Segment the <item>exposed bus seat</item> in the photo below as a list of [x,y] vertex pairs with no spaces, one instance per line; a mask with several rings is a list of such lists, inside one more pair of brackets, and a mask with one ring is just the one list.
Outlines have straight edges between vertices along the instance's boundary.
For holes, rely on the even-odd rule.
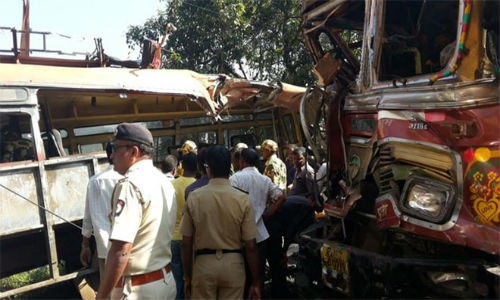
[[51,131],[51,135],[54,141],[55,147],[56,145],[57,152],[59,155],[60,156],[65,156],[67,155],[64,149],[62,138],[60,131],[56,129],[52,129]]
[[59,130],[55,129],[52,129],[48,132],[46,132],[42,133],[42,137],[44,141],[44,144],[47,157],[56,157],[65,156],[67,155],[64,149],[64,147],[62,141],[62,137]]

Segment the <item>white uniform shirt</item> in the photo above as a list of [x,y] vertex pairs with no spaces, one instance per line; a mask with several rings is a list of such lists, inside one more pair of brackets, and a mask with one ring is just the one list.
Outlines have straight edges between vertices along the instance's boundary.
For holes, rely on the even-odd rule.
[[123,176],[113,170],[113,166],[111,164],[108,169],[91,177],[88,181],[84,216],[82,226],[82,236],[89,238],[93,232],[95,237],[98,257],[105,259],[107,256],[107,250],[111,225],[110,219],[112,195],[115,185]]
[[175,191],[170,181],[166,180],[164,175],[155,167],[149,158],[138,162],[131,166],[123,179],[117,183],[113,196],[114,205],[112,228],[109,240],[117,240],[133,244],[127,266],[124,272],[125,275],[145,274],[163,268],[171,261],[171,243],[176,217],[176,206]]
[[268,197],[275,199],[281,195],[282,195],[282,190],[270,180],[270,178],[259,173],[258,169],[254,167],[247,167],[232,175],[229,179],[231,185],[248,193],[253,206],[255,216],[255,220],[258,232],[256,239],[257,243],[265,240],[270,236],[264,224],[262,215],[265,210]]
[[175,178],[175,176],[170,172],[166,173],[165,172],[165,177],[169,180],[174,180]]

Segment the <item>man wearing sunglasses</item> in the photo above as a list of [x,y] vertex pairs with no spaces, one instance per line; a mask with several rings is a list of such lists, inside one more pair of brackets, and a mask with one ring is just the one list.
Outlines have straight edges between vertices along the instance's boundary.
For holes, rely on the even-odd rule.
[[111,157],[116,171],[126,177],[117,183],[113,193],[113,210],[111,215],[112,225],[110,236],[110,246],[106,262],[104,277],[97,295],[97,299],[105,299],[111,295],[111,299],[175,299],[176,291],[174,278],[170,270],[171,252],[171,241],[176,218],[176,208],[175,193],[172,185],[153,164],[151,157],[154,150],[154,144],[151,132],[140,124],[122,123],[117,128],[114,135],[113,150]]

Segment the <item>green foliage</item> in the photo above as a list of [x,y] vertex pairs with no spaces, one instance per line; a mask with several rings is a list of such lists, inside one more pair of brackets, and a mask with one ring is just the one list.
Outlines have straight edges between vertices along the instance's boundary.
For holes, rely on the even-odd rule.
[[[19,273],[0,279],[0,291],[7,291],[50,279],[51,277],[49,266],[45,265],[31,270]],[[75,293],[75,289],[74,287],[68,292],[62,285],[61,287],[54,285],[58,287],[51,286],[47,286],[9,297],[8,299],[30,299],[47,298],[42,295],[52,288],[57,288],[57,294],[63,298],[69,299],[64,295]],[[58,263],[59,274],[65,274],[67,269],[66,262],[62,260]],[[51,291],[52,295],[55,292]],[[72,283],[68,285],[72,286]]]
[[177,26],[177,31],[171,34],[163,52],[163,66],[167,68],[190,69],[202,73],[223,73],[232,76],[254,80],[280,80],[294,84],[303,85],[314,80],[311,73],[312,62],[306,51],[301,35],[301,25],[300,8],[297,0],[171,0],[165,4],[166,9],[150,19],[142,26],[131,26],[126,34],[129,47],[140,47],[144,36],[157,40],[161,38],[165,25],[170,22]]
[[12,289],[24,286],[25,285],[36,282],[48,279],[50,276],[48,266],[44,266],[28,271],[17,274],[4,278],[0,279],[0,290]]

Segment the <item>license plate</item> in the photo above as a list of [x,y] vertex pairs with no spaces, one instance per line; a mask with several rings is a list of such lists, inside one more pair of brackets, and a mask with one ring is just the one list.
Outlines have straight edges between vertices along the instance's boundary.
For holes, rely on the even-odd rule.
[[348,259],[349,261],[349,252],[345,250],[341,249],[325,244],[321,248],[322,270],[322,278],[324,283],[328,287],[339,291],[347,295],[350,295],[350,281]]

